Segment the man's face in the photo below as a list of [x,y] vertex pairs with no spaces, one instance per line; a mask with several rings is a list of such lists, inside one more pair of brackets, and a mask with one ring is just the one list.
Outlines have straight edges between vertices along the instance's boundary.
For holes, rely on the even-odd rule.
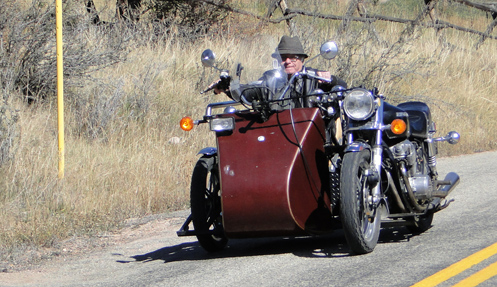
[[289,74],[287,75],[292,75],[296,73],[301,71],[303,66],[303,57],[301,56],[289,54],[282,54],[281,56],[282,62],[282,64],[285,69],[285,73]]

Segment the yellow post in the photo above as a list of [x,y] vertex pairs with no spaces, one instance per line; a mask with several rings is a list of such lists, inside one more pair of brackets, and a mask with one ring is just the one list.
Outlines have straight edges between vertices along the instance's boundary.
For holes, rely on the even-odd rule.
[[57,64],[57,92],[58,114],[58,154],[59,158],[58,167],[58,174],[59,178],[64,178],[64,118],[63,113],[64,109],[63,98],[63,52],[62,29],[62,0],[56,0],[56,42]]

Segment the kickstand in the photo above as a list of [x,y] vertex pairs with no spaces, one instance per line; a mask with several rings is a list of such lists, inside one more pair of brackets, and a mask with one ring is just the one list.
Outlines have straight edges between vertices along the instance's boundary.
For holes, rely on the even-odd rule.
[[180,230],[177,231],[177,235],[180,236],[190,236],[195,235],[195,232],[190,230],[189,229],[189,225],[192,221],[192,215],[190,214],[180,229]]

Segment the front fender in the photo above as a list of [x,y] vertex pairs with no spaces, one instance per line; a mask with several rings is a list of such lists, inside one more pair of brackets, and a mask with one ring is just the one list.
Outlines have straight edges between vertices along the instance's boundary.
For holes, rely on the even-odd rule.
[[365,149],[366,149],[371,151],[371,147],[369,144],[362,142],[353,142],[353,143],[349,145],[345,148],[344,153],[353,152],[359,152]]
[[216,155],[217,153],[217,148],[213,147],[207,147],[205,148],[204,148],[197,153],[198,156],[200,154],[208,156]]

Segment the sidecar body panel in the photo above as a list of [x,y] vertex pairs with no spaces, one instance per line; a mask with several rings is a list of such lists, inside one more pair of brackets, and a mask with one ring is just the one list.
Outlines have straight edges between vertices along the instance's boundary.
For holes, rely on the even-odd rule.
[[328,227],[331,217],[328,193],[328,165],[323,146],[325,137],[323,120],[318,109],[306,108],[280,111],[270,116],[268,121],[262,122],[249,114],[239,114],[223,115],[235,117],[236,127],[231,135],[218,135],[219,168],[221,180],[222,208],[224,229],[228,237],[247,237],[297,235],[322,231]]

